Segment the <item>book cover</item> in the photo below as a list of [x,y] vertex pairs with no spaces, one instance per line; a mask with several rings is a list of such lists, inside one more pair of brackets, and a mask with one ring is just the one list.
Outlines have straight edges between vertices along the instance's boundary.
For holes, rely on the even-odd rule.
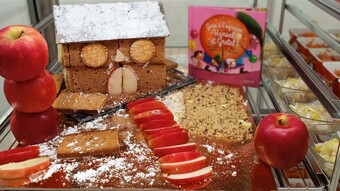
[[253,87],[259,87],[261,71],[261,49],[264,39],[266,12],[261,10],[256,10],[244,8],[230,8],[220,7],[198,6],[189,6],[188,13],[188,39],[189,75],[193,76],[201,80],[206,80],[236,85],[243,85]]

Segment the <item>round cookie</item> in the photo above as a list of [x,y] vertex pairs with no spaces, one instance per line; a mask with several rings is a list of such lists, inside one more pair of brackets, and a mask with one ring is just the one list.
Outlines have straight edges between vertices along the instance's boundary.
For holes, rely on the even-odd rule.
[[133,42],[130,48],[130,55],[132,59],[135,63],[142,64],[149,62],[154,56],[155,52],[155,46],[152,41],[144,39],[140,39]]
[[92,44],[88,44],[83,47],[81,53],[81,57],[84,64],[89,67],[94,68],[100,67],[106,63],[108,55],[108,51],[105,45],[104,45],[100,43],[90,43]]

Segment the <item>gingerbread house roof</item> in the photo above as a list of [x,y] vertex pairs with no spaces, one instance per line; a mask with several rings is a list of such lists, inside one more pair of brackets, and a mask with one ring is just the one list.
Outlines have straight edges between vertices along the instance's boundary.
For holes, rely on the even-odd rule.
[[166,22],[163,9],[160,3],[153,1],[146,1],[144,2],[122,3],[107,3],[95,4],[73,5],[55,5],[53,8],[56,30],[56,39],[57,43],[87,42],[92,41],[137,38],[160,37],[165,37],[169,35],[169,31]]

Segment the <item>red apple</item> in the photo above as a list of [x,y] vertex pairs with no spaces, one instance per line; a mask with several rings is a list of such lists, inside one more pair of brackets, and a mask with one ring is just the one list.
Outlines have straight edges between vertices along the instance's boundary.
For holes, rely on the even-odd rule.
[[56,98],[56,87],[55,82],[51,74],[45,69],[39,76],[30,80],[21,82],[17,82],[10,80],[6,79],[4,82],[4,93],[7,100],[12,107],[16,110],[22,112],[30,113],[41,112],[46,110],[51,107]]
[[200,169],[205,167],[207,162],[206,163],[207,159],[205,156],[202,156],[189,160],[179,162],[161,163],[160,166],[162,172],[170,174],[180,174],[192,172]]
[[166,180],[172,184],[176,185],[180,185],[193,184],[203,182],[211,178],[213,173],[213,171],[212,167],[208,166],[210,167],[205,167],[196,171],[191,172],[187,173],[179,174],[163,174],[163,176]]
[[139,104],[135,106],[130,109],[130,113],[134,115],[147,111],[159,109],[166,109],[166,107],[163,102],[157,101],[149,101],[151,102],[147,102]]
[[171,133],[178,132],[187,132],[187,130],[179,127],[174,127],[176,128],[165,129],[160,131],[147,136],[144,136],[145,139],[148,140],[152,139],[159,136]]
[[130,109],[134,106],[145,102],[151,101],[155,101],[155,98],[153,97],[147,97],[143,98],[130,102],[126,104],[126,108]]
[[280,169],[284,169],[292,167],[296,165],[303,160],[308,150],[309,137],[307,128],[304,122],[299,118],[291,114],[281,113],[276,113],[268,115],[261,120],[256,129],[254,140],[255,148],[257,155],[260,159],[271,167]]
[[19,25],[12,25],[1,29],[0,32],[0,75],[7,79],[15,81],[25,81],[37,77],[44,70],[48,63],[48,47],[46,42],[43,36],[35,29],[29,26]]
[[199,157],[203,155],[198,151],[185,151],[183,152],[179,152],[166,155],[158,159],[159,162],[162,163],[172,163],[181,162],[194,159]]
[[159,128],[164,127],[171,126],[176,124],[176,121],[173,119],[154,119],[156,120],[151,120],[141,124],[139,126],[143,131],[145,130]]
[[49,109],[43,112],[39,113],[25,113],[14,110],[11,117],[10,126],[12,132],[14,136],[19,143],[23,145],[27,145],[41,143],[53,138],[58,134],[60,125],[59,116],[56,110],[51,106]]
[[147,136],[148,137],[153,134],[161,131],[170,129],[175,128],[179,128],[179,126],[177,125],[172,125],[172,126],[157,128],[153,129],[149,129],[145,130],[142,132],[144,137],[148,140]]
[[183,144],[188,142],[188,133],[186,132],[175,132],[173,133],[165,134],[154,138],[149,140],[148,143],[148,144],[150,148],[154,148],[170,146]]
[[38,157],[40,152],[40,147],[36,145],[32,146],[20,147],[4,151],[0,152],[0,165],[12,162],[18,162]]
[[151,120],[160,119],[169,120],[173,120],[174,118],[173,114],[169,110],[165,109],[156,109],[158,110],[153,110],[140,113],[134,116],[134,123],[138,126],[141,124]]
[[47,157],[40,157],[42,158],[37,158],[26,160],[21,162],[4,164],[5,165],[0,165],[0,178],[3,179],[20,179],[29,176],[29,175],[45,169],[49,166],[50,166],[51,162],[49,158]]
[[164,147],[154,148],[154,150],[153,151],[155,156],[160,157],[170,154],[180,152],[188,151],[192,151],[196,150],[196,143],[185,143],[187,144],[183,144],[177,145]]

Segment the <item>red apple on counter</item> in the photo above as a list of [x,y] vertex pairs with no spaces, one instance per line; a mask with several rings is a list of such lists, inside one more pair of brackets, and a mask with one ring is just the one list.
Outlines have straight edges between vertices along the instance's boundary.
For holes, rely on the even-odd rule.
[[7,79],[15,81],[25,81],[33,78],[38,76],[44,70],[48,63],[48,47],[46,42],[43,36],[35,29],[29,26],[19,25],[11,25],[0,30],[0,75]]
[[153,151],[155,156],[160,157],[174,153],[189,151],[193,151],[196,150],[196,143],[186,143],[184,144],[176,145],[172,146],[168,146],[164,147],[154,148],[154,150]]
[[292,167],[296,165],[303,160],[308,150],[309,137],[307,128],[304,122],[299,118],[291,114],[283,113],[276,113],[268,115],[261,120],[256,129],[254,140],[255,148],[257,155],[260,159],[271,167],[281,169],[286,169]]
[[43,112],[39,113],[25,113],[14,110],[10,122],[10,127],[13,134],[16,139],[20,144],[25,145],[29,145],[34,144],[41,143],[53,138],[58,134],[60,125],[59,116],[56,110],[52,107]]
[[163,174],[163,178],[165,179],[172,184],[176,185],[180,185],[193,184],[202,182],[206,181],[212,177],[213,171],[212,167],[208,166],[192,172],[180,174]]
[[4,164],[5,165],[0,165],[0,179],[20,179],[29,176],[29,175],[45,169],[49,166],[50,166],[51,162],[49,158],[47,157],[41,157],[39,158],[35,158],[27,160],[21,162]]
[[21,82],[16,82],[11,80],[5,79],[4,84],[4,93],[7,100],[12,107],[16,110],[22,112],[30,113],[41,112],[47,110],[52,105],[56,98],[56,87],[55,82],[51,74],[45,69],[39,76],[30,80],[25,81]]

